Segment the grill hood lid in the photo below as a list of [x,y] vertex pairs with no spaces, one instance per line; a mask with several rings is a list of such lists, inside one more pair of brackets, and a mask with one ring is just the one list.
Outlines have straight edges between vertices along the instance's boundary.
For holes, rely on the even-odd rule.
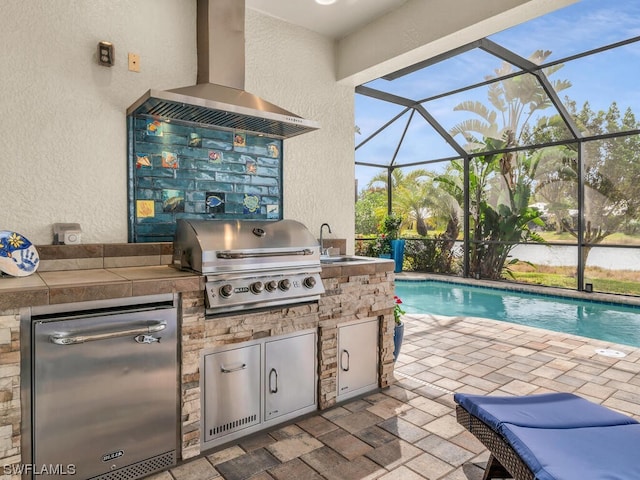
[[207,274],[212,274],[224,272],[257,271],[266,271],[278,269],[303,267],[320,269],[320,248],[317,240],[303,224],[293,220],[268,221],[256,220],[197,220],[177,219],[173,248],[173,263],[175,267]]
[[245,72],[245,49],[244,36],[245,0],[197,0],[197,30],[198,76],[196,85],[163,91],[151,89],[127,109],[127,115],[143,115],[162,120],[176,120],[230,130],[238,130],[280,138],[288,138],[318,129],[319,123],[305,119],[244,90]]

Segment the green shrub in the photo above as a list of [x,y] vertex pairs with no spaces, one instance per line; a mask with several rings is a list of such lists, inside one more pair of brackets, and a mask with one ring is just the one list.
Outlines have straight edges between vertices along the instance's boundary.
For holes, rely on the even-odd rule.
[[455,245],[454,241],[437,236],[433,239],[424,238],[420,239],[407,239],[405,247],[404,265],[403,270],[408,271],[415,271],[435,273],[443,273],[455,275],[460,275],[462,271],[462,263],[463,257],[462,248]]

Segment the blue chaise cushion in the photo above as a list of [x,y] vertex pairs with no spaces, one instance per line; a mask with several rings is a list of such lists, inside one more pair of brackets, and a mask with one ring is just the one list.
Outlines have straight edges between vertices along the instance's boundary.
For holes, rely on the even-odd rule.
[[640,461],[638,457],[640,442],[640,425],[635,424],[567,429],[546,429],[523,427],[503,423],[502,428],[503,434],[514,450],[529,467],[535,475],[536,480],[625,480],[640,479]]
[[640,424],[632,418],[572,394],[557,393],[516,397],[499,397],[459,394],[454,395],[455,401],[472,415],[480,419],[503,437],[535,475],[536,480],[623,480],[640,479],[640,462],[638,456],[640,441]]
[[500,424],[507,423],[523,427],[566,429],[584,427],[590,427],[635,424],[639,423],[632,418],[569,393],[554,393],[524,396],[486,396],[457,393],[454,397],[455,401],[472,415],[480,419],[496,431],[500,433]]

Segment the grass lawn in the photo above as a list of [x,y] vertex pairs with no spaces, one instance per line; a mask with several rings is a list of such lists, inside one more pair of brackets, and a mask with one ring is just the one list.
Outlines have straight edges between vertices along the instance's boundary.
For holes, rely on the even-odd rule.
[[[575,268],[570,267],[557,267],[537,265],[532,266],[521,263],[510,266],[509,270],[517,282],[573,289],[577,289],[577,280]],[[640,271],[615,271],[592,267],[585,270],[585,282],[593,284],[593,291],[598,292],[632,295],[640,295]],[[510,279],[509,274],[505,278]]]
[[[524,283],[571,289],[577,289],[577,278],[576,269],[572,267],[559,267],[540,265],[531,266],[525,263],[519,263],[514,265],[510,265],[508,269],[512,275],[505,274],[504,279]],[[594,292],[609,293],[640,296],[640,271],[622,270],[609,270],[596,267],[587,267],[585,271],[585,283],[592,283]],[[640,245],[640,237],[627,235],[620,233],[616,233],[607,237],[602,244],[631,245]],[[571,243],[575,245],[576,239],[570,234],[566,232],[559,233],[551,232],[537,232],[549,243]],[[403,230],[401,236],[408,238],[412,237],[419,238],[415,232],[410,230]],[[430,229],[428,238],[432,238],[440,232]]]
[[[623,233],[615,233],[606,237],[601,244],[606,245],[640,245],[640,237],[636,236],[627,235]],[[552,243],[556,242],[563,243],[576,243],[576,238],[568,232],[563,232],[559,233],[553,232],[546,231],[542,232],[536,232],[546,241]]]

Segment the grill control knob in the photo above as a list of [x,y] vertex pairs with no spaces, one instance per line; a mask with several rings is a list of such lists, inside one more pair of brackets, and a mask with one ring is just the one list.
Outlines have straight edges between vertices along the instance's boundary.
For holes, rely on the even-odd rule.
[[307,288],[311,289],[312,288],[316,285],[316,279],[313,277],[306,277],[303,282],[303,285]]
[[268,292],[272,292],[276,290],[278,286],[276,281],[272,281],[274,280],[270,281],[265,284],[265,288]]
[[290,282],[288,279],[284,279],[279,282],[279,286],[280,290],[285,291],[289,290],[290,286]]
[[263,290],[264,287],[262,282],[257,281],[257,282],[252,283],[250,286],[250,291],[254,294],[260,294]]
[[230,297],[233,293],[233,288],[231,284],[226,284],[219,288],[219,293],[221,297],[226,298]]

